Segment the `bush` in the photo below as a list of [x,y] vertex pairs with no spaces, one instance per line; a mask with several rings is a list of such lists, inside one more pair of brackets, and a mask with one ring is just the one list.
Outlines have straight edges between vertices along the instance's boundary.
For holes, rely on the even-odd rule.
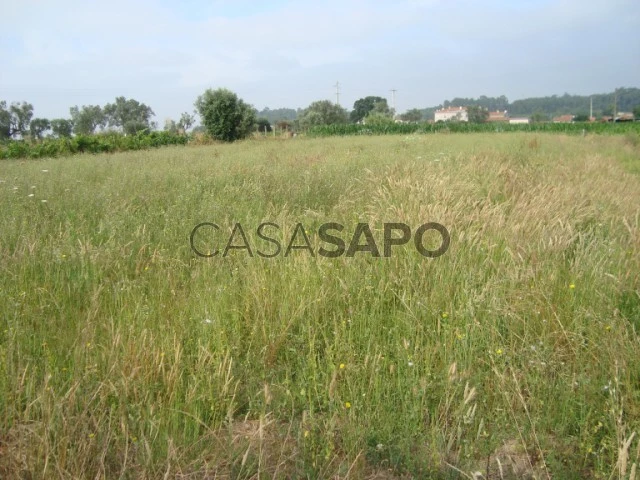
[[255,109],[238,98],[236,94],[227,89],[207,90],[195,101],[195,106],[207,131],[214,139],[229,142],[245,138],[251,134],[256,120]]

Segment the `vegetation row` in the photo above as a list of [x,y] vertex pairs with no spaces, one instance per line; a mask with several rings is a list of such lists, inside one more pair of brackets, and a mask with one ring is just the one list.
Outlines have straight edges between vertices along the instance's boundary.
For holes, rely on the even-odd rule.
[[636,122],[616,123],[539,123],[522,124],[449,122],[429,123],[424,122],[418,123],[400,123],[386,122],[372,125],[364,124],[344,124],[322,125],[313,127],[308,130],[307,134],[311,136],[360,135],[397,134],[426,133],[446,132],[455,133],[513,132],[541,132],[575,134],[591,133],[596,134],[622,134],[640,132],[640,123]]
[[120,151],[139,150],[170,145],[185,145],[189,140],[189,136],[163,131],[153,131],[148,133],[140,133],[133,135],[126,135],[116,132],[91,135],[78,135],[73,137],[53,138],[47,138],[37,142],[32,142],[25,140],[9,140],[0,146],[0,159],[38,158],[64,156],[79,153],[108,153]]

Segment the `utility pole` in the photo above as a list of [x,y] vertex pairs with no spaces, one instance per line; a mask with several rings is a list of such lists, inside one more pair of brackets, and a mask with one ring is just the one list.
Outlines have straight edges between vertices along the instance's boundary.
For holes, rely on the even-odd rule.
[[590,97],[590,110],[589,120],[590,122],[593,117],[593,106],[592,97]]
[[396,110],[395,101],[395,94],[397,90],[395,89],[391,89],[392,97],[392,108],[395,115],[395,108]]
[[340,85],[338,80],[334,86],[336,89],[336,104],[339,105],[340,105],[339,101],[340,89]]

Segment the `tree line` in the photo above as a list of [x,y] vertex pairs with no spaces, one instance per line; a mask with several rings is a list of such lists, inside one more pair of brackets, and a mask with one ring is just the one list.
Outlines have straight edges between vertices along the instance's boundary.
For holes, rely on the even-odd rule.
[[[523,99],[510,102],[505,95],[495,97],[483,96],[476,98],[455,97],[438,105],[424,108],[413,108],[398,116],[400,120],[411,122],[434,120],[435,111],[442,108],[455,107],[470,107],[470,113],[474,120],[481,121],[486,115],[481,111],[502,111],[507,110],[510,116],[531,118],[536,121],[547,121],[558,115],[572,114],[581,119],[587,120],[592,108],[594,117],[610,116],[617,112],[630,112],[640,119],[640,89],[620,87],[609,93],[589,95],[571,95],[567,93],[560,96],[556,95]],[[348,122],[359,123],[372,110],[375,103],[379,103],[382,110],[387,110],[381,106],[388,104],[385,98],[370,96],[355,101],[352,112],[347,112]],[[272,109],[266,108],[257,115],[267,118],[273,123],[284,120],[293,123],[304,115],[306,109]]]
[[[27,102],[14,102],[8,105],[6,101],[0,101],[0,139],[24,138],[28,136],[33,139],[41,139],[45,136],[50,136],[56,138],[68,138],[74,135],[92,135],[99,129],[107,128],[129,135],[133,135],[141,132],[156,130],[157,124],[151,120],[155,114],[150,107],[134,99],[130,99],[120,96],[113,103],[109,103],[103,106],[93,105],[74,106],[70,108],[70,117],[51,119],[34,117],[34,108],[32,104]],[[194,124],[195,120],[194,116],[185,112],[174,128],[186,130]]]
[[567,114],[572,114],[587,120],[592,109],[594,117],[610,116],[618,112],[630,112],[640,119],[640,89],[620,87],[609,93],[589,95],[571,95],[567,93],[560,96],[556,95],[522,99],[510,103],[506,96],[494,97],[481,96],[477,98],[463,98],[457,97],[451,100],[446,100],[440,105],[420,110],[424,119],[433,119],[435,111],[440,108],[477,106],[492,111],[500,111],[507,110],[511,117],[527,117],[539,121],[551,120],[555,116]]
[[[232,141],[243,138],[256,131],[270,132],[274,123],[281,131],[304,130],[322,125],[362,124],[379,127],[394,123],[398,119],[407,122],[417,122],[432,119],[436,108],[467,106],[470,123],[484,123],[487,119],[489,111],[507,110],[511,116],[530,116],[535,120],[549,120],[552,115],[570,113],[585,117],[584,111],[592,106],[595,115],[606,115],[622,111],[632,111],[640,118],[640,88],[618,88],[613,93],[588,96],[566,95],[518,100],[510,104],[506,96],[470,98],[456,98],[446,101],[441,105],[424,109],[415,108],[397,116],[384,97],[368,96],[356,100],[351,111],[328,100],[315,101],[306,108],[297,110],[285,108],[272,110],[267,108],[259,112],[228,89],[207,90],[195,100],[195,113],[199,114],[202,126],[197,128],[206,131],[212,138],[224,141]],[[15,102],[8,105],[6,101],[0,101],[0,140],[22,138],[41,139],[45,136],[56,138],[68,138],[74,135],[90,135],[107,128],[129,136],[158,129],[152,118],[156,115],[150,107],[133,99],[128,99],[122,96],[103,106],[93,105],[74,106],[70,108],[70,118],[45,119],[33,117],[33,105],[26,102]],[[185,133],[195,125],[195,115],[184,111],[178,122],[168,119],[163,130],[176,134]]]

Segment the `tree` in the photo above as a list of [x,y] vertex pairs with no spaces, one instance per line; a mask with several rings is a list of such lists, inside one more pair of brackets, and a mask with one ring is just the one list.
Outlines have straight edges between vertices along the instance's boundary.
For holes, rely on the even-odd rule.
[[71,120],[65,119],[53,119],[50,126],[52,131],[55,136],[59,138],[66,137],[71,137],[73,129],[73,124]]
[[208,89],[196,99],[195,106],[201,118],[201,122],[212,137],[219,140],[229,142],[245,138],[252,133],[255,122],[255,110],[251,105],[247,104],[229,89],[221,88],[216,90]]
[[637,105],[637,106],[633,108],[633,113],[636,120],[640,119],[640,105]]
[[140,131],[153,128],[150,122],[151,117],[155,115],[151,108],[133,99],[127,99],[124,97],[117,97],[115,103],[105,105],[104,112],[107,118],[109,125],[122,129],[122,131],[128,134],[135,134]]
[[30,134],[32,138],[37,139],[41,139],[45,131],[49,130],[51,126],[49,119],[40,118],[36,118],[30,121]]
[[11,135],[13,136],[17,134],[24,136],[27,132],[30,121],[33,115],[33,106],[25,101],[21,103],[12,103],[10,109],[12,116],[12,120],[13,130]]
[[352,112],[350,114],[350,118],[351,122],[356,123],[360,121],[365,117],[375,108],[376,104],[383,104],[384,106],[378,107],[384,109],[389,110],[386,99],[381,97],[375,96],[368,96],[355,101]]
[[257,113],[257,116],[265,118],[270,121],[271,124],[275,124],[279,121],[294,121],[297,117],[297,113],[295,109],[286,108],[270,109],[269,107],[265,107],[263,110]]
[[33,106],[26,102],[18,103],[13,101],[8,108],[6,101],[0,101],[0,138],[9,138],[18,135],[23,136],[28,132],[31,119],[33,115]]
[[292,127],[292,126],[291,122],[285,120],[281,120],[276,123],[276,128],[282,131],[291,131]]
[[195,121],[195,116],[190,114],[187,112],[183,112],[179,121],[177,125],[177,128],[183,130],[186,134],[186,131],[194,125]]
[[532,123],[536,123],[548,121],[549,120],[549,116],[543,112],[539,110],[537,110],[531,115],[530,119]]
[[381,126],[394,124],[395,122],[392,116],[388,114],[386,114],[379,112],[372,111],[363,119],[363,123],[368,126]]
[[0,140],[10,138],[11,134],[11,114],[7,106],[6,101],[0,101]]
[[164,130],[165,131],[176,134],[178,130],[178,126],[175,121],[169,118],[168,117],[165,121]]
[[418,109],[412,109],[400,115],[400,119],[407,122],[418,122],[422,120],[422,111]]
[[375,114],[381,115],[389,118],[393,119],[395,115],[395,110],[389,107],[386,101],[382,102],[376,102],[373,108],[368,115]]
[[467,107],[468,122],[473,123],[485,123],[489,116],[489,112],[486,108],[479,106],[473,105]]
[[299,118],[299,123],[302,128],[307,128],[312,126],[321,125],[342,124],[347,123],[348,119],[347,111],[342,107],[327,100],[312,102],[302,113]]
[[107,118],[101,107],[97,105],[90,105],[88,106],[84,106],[80,109],[76,106],[69,108],[75,134],[93,134],[98,126],[103,127],[107,124]]
[[589,117],[588,113],[584,112],[580,112],[574,116],[574,122],[587,122],[589,121]]
[[267,133],[272,131],[272,128],[270,123],[268,119],[264,118],[258,118],[256,122],[258,129],[259,132],[263,133]]

